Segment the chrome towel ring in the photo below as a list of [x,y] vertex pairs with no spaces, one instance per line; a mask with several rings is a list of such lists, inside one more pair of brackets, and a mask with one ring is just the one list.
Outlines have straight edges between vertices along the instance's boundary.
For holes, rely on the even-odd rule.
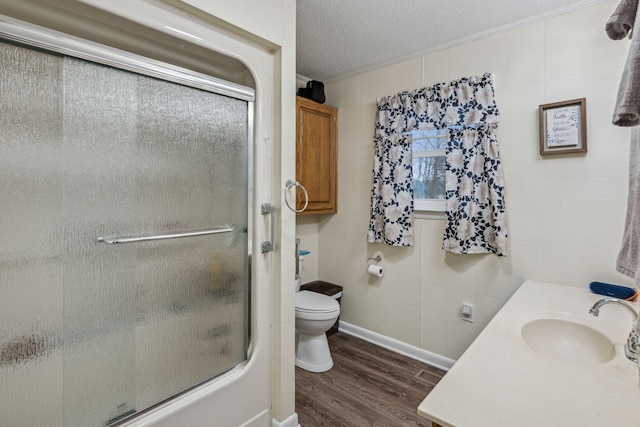
[[[285,202],[288,208],[292,211],[297,213],[302,212],[307,208],[309,201],[308,193],[304,186],[298,182],[290,179],[287,179],[285,183],[286,188],[285,189]],[[291,188],[295,188],[298,187],[303,191],[305,198],[305,202],[303,207],[299,211],[290,205],[288,198],[288,192]]]

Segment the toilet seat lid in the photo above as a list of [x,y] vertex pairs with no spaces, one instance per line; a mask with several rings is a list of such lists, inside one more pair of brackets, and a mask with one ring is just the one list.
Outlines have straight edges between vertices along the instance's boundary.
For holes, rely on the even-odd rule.
[[334,311],[339,309],[339,305],[337,301],[329,296],[315,292],[303,290],[296,293],[295,296],[295,309],[299,311],[328,312]]

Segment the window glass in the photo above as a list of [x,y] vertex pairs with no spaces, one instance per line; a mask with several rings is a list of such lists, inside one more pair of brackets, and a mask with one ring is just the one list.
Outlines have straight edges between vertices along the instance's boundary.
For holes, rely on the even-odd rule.
[[412,135],[413,140],[412,144],[413,156],[412,166],[413,170],[414,198],[414,206],[415,210],[432,211],[444,211],[445,189],[445,161],[446,129],[436,129],[432,130],[415,130]]

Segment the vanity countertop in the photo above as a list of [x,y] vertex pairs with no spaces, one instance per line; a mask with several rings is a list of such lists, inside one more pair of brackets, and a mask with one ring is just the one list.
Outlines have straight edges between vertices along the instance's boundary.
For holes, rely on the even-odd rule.
[[[640,387],[636,365],[624,356],[624,347],[632,322],[631,314],[622,308],[609,304],[601,307],[599,318],[587,313],[593,304],[604,297],[576,287],[526,280],[444,377],[418,407],[418,413],[443,427],[538,427],[542,426],[583,427],[636,427],[640,425]],[[615,346],[615,356],[607,362],[597,364],[558,360],[533,351],[522,337],[522,327],[534,319],[563,319],[586,325],[606,336]]]

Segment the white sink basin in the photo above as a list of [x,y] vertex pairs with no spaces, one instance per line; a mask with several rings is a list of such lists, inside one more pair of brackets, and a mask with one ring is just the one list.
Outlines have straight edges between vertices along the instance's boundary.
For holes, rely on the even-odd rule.
[[615,357],[615,349],[613,343],[603,334],[592,328],[583,324],[565,320],[544,318],[531,321],[522,327],[522,337],[530,348],[541,355],[565,362],[594,365],[606,363]]

